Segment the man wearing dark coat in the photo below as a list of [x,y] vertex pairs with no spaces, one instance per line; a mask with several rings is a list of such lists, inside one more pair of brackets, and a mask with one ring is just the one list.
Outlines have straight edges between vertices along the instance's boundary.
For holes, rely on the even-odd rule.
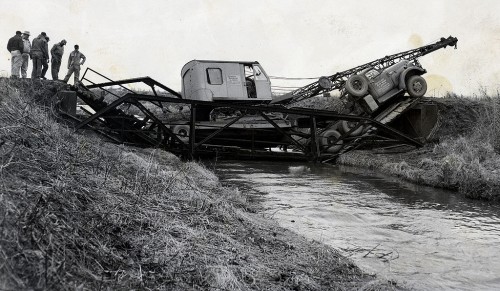
[[20,71],[22,64],[22,54],[24,47],[23,39],[22,39],[21,35],[21,31],[16,31],[16,35],[9,39],[7,46],[7,50],[11,53],[11,78],[19,78],[20,76]]
[[48,45],[46,39],[46,35],[43,31],[37,38],[33,39],[31,53],[33,64],[32,79],[40,79],[42,71],[42,63],[44,59],[48,60],[49,58],[48,49]]

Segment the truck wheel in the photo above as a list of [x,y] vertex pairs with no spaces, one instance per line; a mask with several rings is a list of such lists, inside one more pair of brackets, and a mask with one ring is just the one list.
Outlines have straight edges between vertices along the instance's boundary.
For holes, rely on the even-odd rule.
[[345,88],[348,93],[356,97],[360,97],[365,96],[368,92],[368,80],[364,77],[360,75],[354,75],[350,77],[349,77],[347,81],[346,80]]
[[343,141],[339,139],[341,135],[337,130],[332,129],[328,129],[320,135],[320,145],[324,148],[326,148],[327,153],[337,153],[343,146]]
[[410,96],[410,97],[414,98],[423,97],[427,90],[427,84],[424,78],[418,75],[416,75],[409,78],[406,85],[407,91]]
[[[349,121],[345,120],[344,119],[341,123],[341,127],[343,132],[345,133],[349,132],[352,128],[358,125],[356,122]],[[348,135],[352,136],[357,136],[361,134],[363,132],[364,128],[362,125],[358,127]]]
[[189,142],[189,132],[190,128],[189,125],[175,125],[172,130],[172,131],[182,142],[187,143]]

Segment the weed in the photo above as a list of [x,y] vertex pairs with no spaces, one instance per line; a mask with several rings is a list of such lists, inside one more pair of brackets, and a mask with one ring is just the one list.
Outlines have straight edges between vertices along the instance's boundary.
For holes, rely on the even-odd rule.
[[37,85],[27,80],[12,81],[0,78],[0,289],[17,290],[128,290],[132,289],[189,290],[242,290],[255,289],[282,290],[302,287],[309,290],[342,289],[355,289],[373,279],[330,248],[308,241],[280,228],[261,217],[244,211],[250,206],[242,193],[234,189],[222,187],[214,174],[204,167],[194,162],[183,162],[173,155],[158,149],[141,149],[106,143],[94,136],[78,135],[62,124],[55,122],[52,95],[59,89],[55,83],[43,82]]
[[497,97],[484,96],[480,98],[468,98],[451,95],[446,98],[432,100],[439,107],[439,121],[434,140],[423,148],[399,155],[373,155],[368,152],[357,151],[343,155],[338,159],[340,164],[366,167],[421,184],[457,190],[465,196],[473,199],[500,200],[500,175],[498,171],[500,164],[500,120],[499,116],[500,96],[497,92]]

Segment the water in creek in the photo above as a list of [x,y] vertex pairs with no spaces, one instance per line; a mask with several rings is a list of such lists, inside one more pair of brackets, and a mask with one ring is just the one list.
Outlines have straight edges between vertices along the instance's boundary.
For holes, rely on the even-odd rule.
[[371,172],[327,165],[256,162],[252,161],[236,162],[226,161],[212,166],[224,183],[237,186],[259,200],[265,208],[265,215],[272,216],[280,225],[307,237],[322,242],[340,250],[344,255],[349,257],[366,272],[376,274],[378,278],[395,280],[405,286],[419,290],[451,289],[458,290],[500,290],[500,206],[462,198],[457,193],[407,183]]

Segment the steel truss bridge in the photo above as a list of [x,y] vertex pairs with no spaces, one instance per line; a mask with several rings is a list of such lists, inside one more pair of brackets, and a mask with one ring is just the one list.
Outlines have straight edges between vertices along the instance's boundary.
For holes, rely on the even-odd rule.
[[[76,94],[84,103],[79,114],[64,114],[74,121],[75,130],[92,129],[116,143],[145,147],[160,148],[189,159],[210,156],[234,158],[257,158],[318,161],[323,162],[332,162],[341,154],[351,150],[366,147],[377,147],[387,149],[404,146],[419,147],[423,145],[420,139],[411,134],[405,133],[388,124],[392,121],[410,110],[418,110],[418,100],[412,99],[401,100],[376,118],[361,116],[338,114],[332,111],[300,108],[290,108],[277,104],[266,104],[254,105],[238,103],[217,103],[182,99],[179,93],[148,77],[114,81],[88,67],[79,83],[71,87],[71,92],[62,92],[62,94]],[[197,110],[207,107],[228,109],[239,114],[211,121],[196,120]],[[342,122],[348,122],[355,125],[350,129],[339,135],[330,135],[328,130]],[[145,94],[129,89],[123,85],[141,83],[151,88],[152,94]],[[107,82],[95,83],[88,77],[92,74]],[[158,88],[169,96],[158,95]],[[122,95],[116,94],[116,87],[120,88]],[[183,113],[185,118],[177,118]],[[354,131],[362,134],[353,135]],[[173,108],[185,110],[170,110]]]

